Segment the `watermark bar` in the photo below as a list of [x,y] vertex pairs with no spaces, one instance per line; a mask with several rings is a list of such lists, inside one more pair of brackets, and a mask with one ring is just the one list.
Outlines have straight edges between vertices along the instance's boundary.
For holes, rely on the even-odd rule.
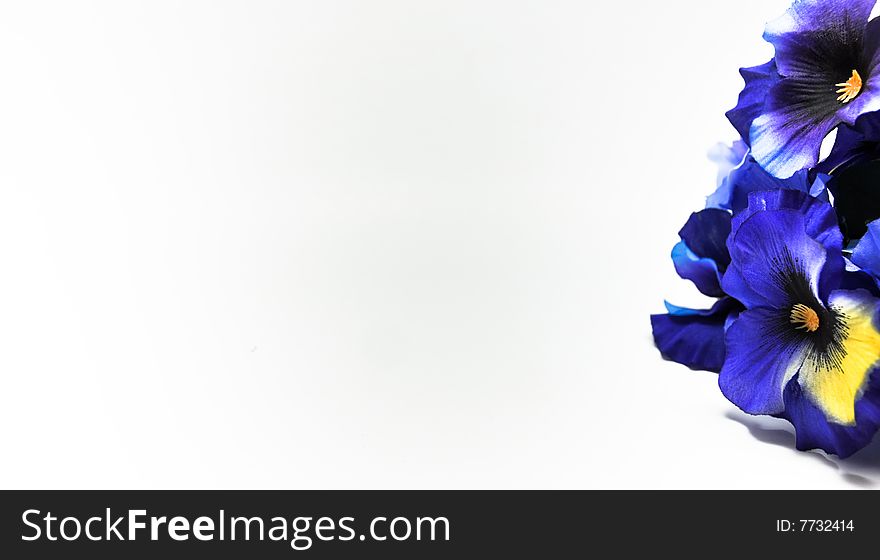
[[493,557],[586,557],[605,549],[620,554],[649,550],[711,555],[737,553],[766,556],[770,551],[789,554],[800,550],[833,552],[873,544],[880,529],[880,512],[874,492],[772,491],[91,491],[1,491],[0,500],[0,556],[7,558],[190,558],[221,554],[244,558],[338,557],[447,558],[487,554]]

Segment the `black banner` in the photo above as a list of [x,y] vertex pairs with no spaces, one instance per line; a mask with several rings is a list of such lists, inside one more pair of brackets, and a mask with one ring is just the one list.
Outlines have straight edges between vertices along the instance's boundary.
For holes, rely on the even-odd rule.
[[486,554],[514,557],[572,557],[612,550],[619,554],[650,551],[691,552],[708,556],[735,553],[766,558],[774,552],[865,550],[875,548],[880,525],[879,495],[872,492],[742,491],[0,491],[0,556],[7,558],[185,558],[225,556],[248,558],[337,558],[341,557],[440,558]]

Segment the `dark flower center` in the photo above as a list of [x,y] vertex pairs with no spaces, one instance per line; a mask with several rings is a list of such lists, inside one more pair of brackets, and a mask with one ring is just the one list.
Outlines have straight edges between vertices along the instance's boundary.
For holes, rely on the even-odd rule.
[[772,259],[774,266],[774,282],[786,296],[787,304],[777,310],[768,327],[766,335],[773,338],[780,344],[789,348],[803,350],[807,359],[817,366],[827,370],[840,369],[846,354],[844,343],[849,331],[847,316],[834,306],[826,306],[816,297],[802,261],[785,247],[781,255]]

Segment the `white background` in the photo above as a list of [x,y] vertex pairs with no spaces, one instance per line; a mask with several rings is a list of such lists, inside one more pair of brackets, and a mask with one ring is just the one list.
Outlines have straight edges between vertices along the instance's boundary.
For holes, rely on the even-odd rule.
[[784,422],[741,415],[717,390],[717,376],[663,361],[651,343],[649,313],[662,311],[663,297],[684,305],[705,304],[691,284],[678,280],[668,256],[680,226],[714,188],[715,170],[704,154],[716,143],[736,135],[723,116],[741,89],[738,67],[766,62],[773,50],[760,39],[764,22],[783,13],[787,0],[627,2],[379,1],[292,2],[2,2],[0,21],[0,487],[392,488],[860,488],[880,482],[880,444],[845,462],[796,451]]

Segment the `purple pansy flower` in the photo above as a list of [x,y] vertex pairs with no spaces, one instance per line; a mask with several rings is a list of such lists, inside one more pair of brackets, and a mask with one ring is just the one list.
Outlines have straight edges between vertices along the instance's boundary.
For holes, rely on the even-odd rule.
[[832,206],[798,191],[777,190],[750,194],[748,208],[734,217],[728,243],[731,260],[721,282],[725,291],[747,307],[726,331],[726,358],[718,382],[724,395],[746,413],[775,415],[789,420],[795,427],[797,448],[804,450],[818,448],[845,458],[866,445],[872,438],[880,423],[880,301],[865,289],[844,289],[847,264],[842,255],[842,238]]
[[875,21],[867,21],[876,0],[797,0],[784,15],[766,26],[764,38],[775,47],[775,58],[764,65],[741,70],[746,84],[736,107],[728,113],[728,118],[751,147],[751,155],[764,169],[776,177],[786,179],[801,170],[817,165],[822,140],[840,123],[853,124],[860,115],[880,109],[880,29]]

